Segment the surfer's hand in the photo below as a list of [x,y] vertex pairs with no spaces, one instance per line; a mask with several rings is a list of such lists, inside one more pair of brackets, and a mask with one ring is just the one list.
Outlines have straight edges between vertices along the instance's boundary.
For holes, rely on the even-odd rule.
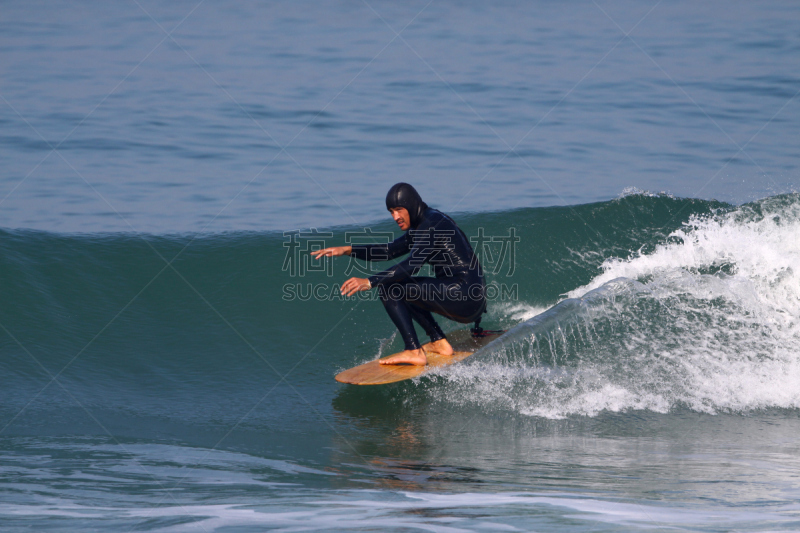
[[341,246],[339,247],[331,247],[318,250],[314,250],[309,253],[314,257],[315,261],[323,257],[332,257],[346,255],[350,255],[352,248],[351,246]]
[[371,284],[367,278],[361,278],[354,277],[349,279],[342,285],[341,289],[341,293],[346,296],[350,296],[360,291],[368,290],[371,288]]

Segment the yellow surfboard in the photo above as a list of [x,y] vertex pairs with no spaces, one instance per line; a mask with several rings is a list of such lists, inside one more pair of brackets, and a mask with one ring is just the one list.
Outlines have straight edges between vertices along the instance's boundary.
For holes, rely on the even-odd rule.
[[484,331],[478,336],[472,335],[468,329],[448,334],[448,340],[454,348],[454,355],[448,356],[432,352],[427,353],[428,364],[424,366],[412,365],[381,365],[378,359],[369,362],[346,370],[336,375],[335,379],[342,383],[358,385],[379,385],[397,382],[418,377],[433,368],[449,365],[460,361],[468,357],[480,348],[499,337],[505,331]]

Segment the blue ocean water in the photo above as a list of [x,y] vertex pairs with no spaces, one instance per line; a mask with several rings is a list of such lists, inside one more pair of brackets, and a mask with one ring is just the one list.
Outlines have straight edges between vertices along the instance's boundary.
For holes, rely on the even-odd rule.
[[[132,2],[4,2],[0,8],[0,513],[3,531],[321,531],[354,529],[404,531],[787,531],[799,528],[800,332],[800,156],[797,147],[800,106],[800,6],[792,2],[411,2]],[[401,347],[393,327],[374,298],[338,298],[337,285],[366,267],[356,262],[312,263],[301,253],[322,241],[333,246],[367,231],[398,235],[382,199],[395,181],[412,182],[429,204],[453,215],[468,235],[491,237],[480,251],[495,293],[483,325],[510,332],[463,363],[402,384],[367,389],[335,383],[336,372]],[[461,326],[441,320],[448,333]]]
[[7,2],[2,8],[2,166],[0,226],[65,231],[120,231],[171,232],[284,229],[370,223],[384,216],[383,194],[394,181],[410,181],[445,211],[478,211],[585,203],[613,198],[627,187],[738,203],[797,189],[798,47],[794,2],[738,3],[645,2],[507,3],[496,4],[424,2],[409,4],[346,2],[321,6],[311,2],[243,3],[132,1],[124,4]]

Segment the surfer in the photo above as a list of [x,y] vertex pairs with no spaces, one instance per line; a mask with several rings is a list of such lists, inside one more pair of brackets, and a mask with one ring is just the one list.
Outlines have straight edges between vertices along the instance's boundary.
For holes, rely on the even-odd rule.
[[[404,234],[389,244],[356,245],[325,248],[311,252],[315,259],[346,255],[369,261],[384,261],[408,254],[408,258],[388,269],[367,278],[352,277],[343,283],[340,290],[346,296],[375,288],[389,316],[398,329],[405,344],[405,350],[391,357],[381,360],[381,364],[402,364],[427,365],[426,351],[452,356],[453,349],[431,313],[433,312],[462,323],[478,322],[486,307],[485,294],[485,281],[479,261],[466,236],[451,218],[423,202],[417,191],[408,183],[396,183],[386,195],[386,207]],[[424,345],[420,344],[412,321],[419,323],[431,340]],[[433,267],[435,277],[421,277],[415,275],[425,263]]]

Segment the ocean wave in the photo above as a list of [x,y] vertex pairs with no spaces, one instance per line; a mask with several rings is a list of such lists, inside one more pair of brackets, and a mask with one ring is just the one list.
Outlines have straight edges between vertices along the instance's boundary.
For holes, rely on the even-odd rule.
[[658,412],[687,407],[704,413],[745,412],[763,408],[800,408],[800,237],[800,198],[787,194],[729,210],[696,214],[648,253],[637,251],[626,258],[608,257],[593,280],[564,294],[566,298],[553,307],[513,328],[507,335],[466,364],[439,372],[449,382],[443,390],[431,392],[454,402],[548,418],[561,418],[572,415],[596,416],[599,412],[645,409]]
[[[465,363],[432,374],[415,394],[441,396],[446,401],[547,418],[639,409],[665,412],[682,406],[705,412],[744,411],[766,407],[800,408],[800,367],[797,363],[800,253],[800,201],[797,195],[784,195],[737,207],[700,200],[636,194],[597,204],[455,215],[467,235],[509,236],[512,230],[520,240],[513,256],[500,263],[502,242],[484,258],[488,281],[515,287],[509,301],[491,301],[483,327],[512,329],[505,337]],[[69,235],[38,232],[0,232],[0,285],[4,390],[3,407],[11,418],[34,396],[36,408],[59,411],[62,399],[36,396],[57,378],[81,403],[194,420],[225,417],[233,405],[261,396],[265,386],[289,374],[298,385],[327,390],[336,371],[402,348],[379,302],[350,299],[282,299],[286,283],[328,284],[333,288],[365,266],[345,259],[295,276],[286,267],[291,251],[288,236],[277,232],[163,236],[125,234]],[[324,230],[326,245],[342,244],[348,232],[365,233],[364,227],[340,227]],[[368,229],[392,233],[388,223]],[[441,320],[447,331],[464,327]]]

